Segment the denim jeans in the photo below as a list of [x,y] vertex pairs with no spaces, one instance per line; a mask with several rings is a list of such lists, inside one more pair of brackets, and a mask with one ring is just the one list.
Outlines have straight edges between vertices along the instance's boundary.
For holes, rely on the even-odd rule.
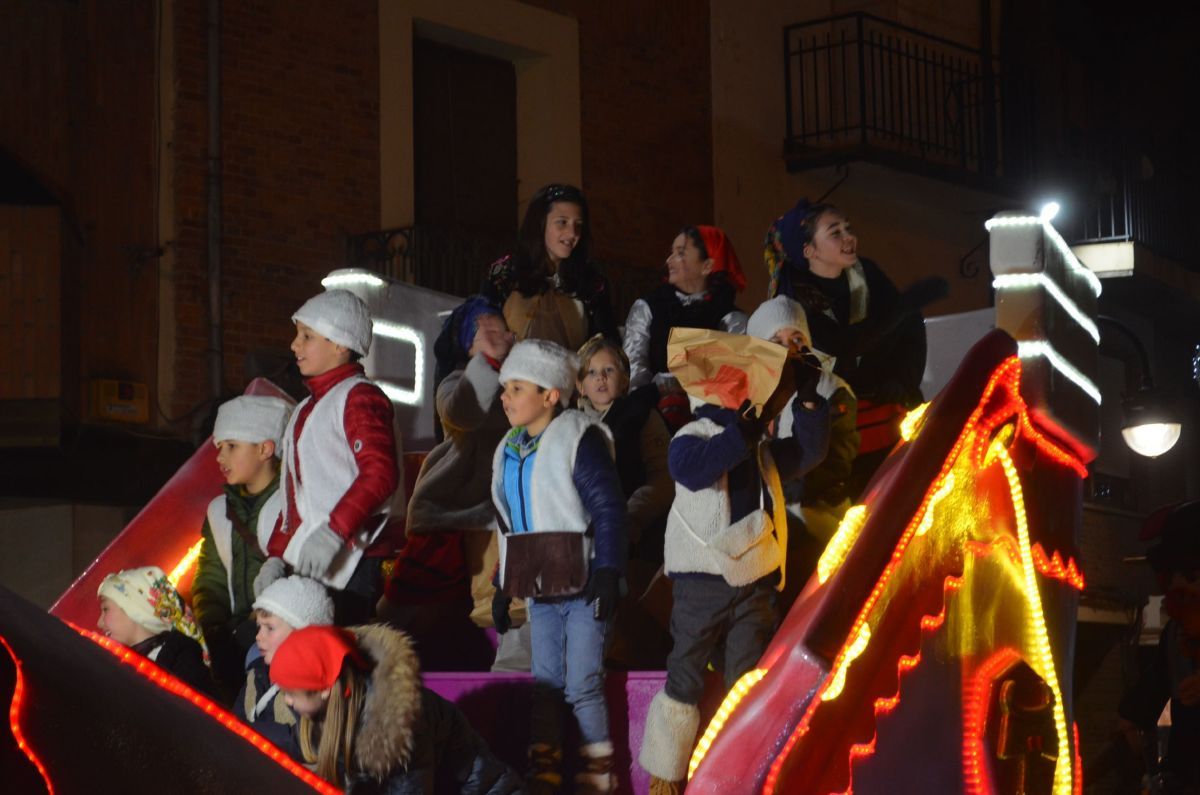
[[530,599],[529,618],[532,630],[532,668],[535,684],[532,708],[531,743],[562,747],[560,711],[564,698],[571,706],[579,726],[581,743],[588,744],[609,740],[608,716],[604,690],[605,672],[603,661],[607,624],[594,618],[594,606],[577,597],[551,600]]

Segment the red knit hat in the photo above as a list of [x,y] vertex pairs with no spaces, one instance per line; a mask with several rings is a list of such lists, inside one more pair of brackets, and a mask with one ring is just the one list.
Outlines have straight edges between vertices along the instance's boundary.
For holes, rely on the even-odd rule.
[[724,272],[736,291],[740,292],[746,287],[746,280],[739,260],[731,242],[721,229],[714,226],[701,225],[696,227],[703,241],[709,256],[713,261],[712,273]]
[[281,688],[291,690],[322,691],[330,688],[336,682],[347,657],[362,669],[366,667],[352,633],[342,628],[327,625],[306,627],[292,632],[277,649],[269,669],[270,680]]

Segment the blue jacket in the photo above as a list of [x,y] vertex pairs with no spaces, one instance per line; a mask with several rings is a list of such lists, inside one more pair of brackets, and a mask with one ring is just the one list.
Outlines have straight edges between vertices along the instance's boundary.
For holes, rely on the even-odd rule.
[[[723,432],[708,439],[687,435],[678,435],[670,442],[668,462],[672,478],[693,492],[710,487],[728,472],[731,521],[735,522],[759,508],[762,484],[757,462],[752,455],[738,426],[736,411],[705,404],[695,411],[696,417],[709,419],[725,428]],[[828,403],[822,398],[816,409],[805,409],[799,401],[793,401],[793,437],[770,441],[770,450],[783,482],[801,477],[822,461],[828,451],[830,423]],[[770,507],[770,495],[766,494],[766,503]]]
[[[626,502],[615,465],[599,428],[590,428],[581,436],[571,480],[591,520],[594,554],[591,566],[592,571],[606,568],[624,572],[627,546],[626,529]],[[514,535],[534,531],[531,485],[539,438],[531,439],[523,431],[504,442],[503,465],[503,489],[512,525],[509,529]]]

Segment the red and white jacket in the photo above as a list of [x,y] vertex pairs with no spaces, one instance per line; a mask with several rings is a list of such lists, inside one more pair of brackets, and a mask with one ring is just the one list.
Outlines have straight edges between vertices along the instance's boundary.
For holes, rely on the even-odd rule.
[[311,395],[300,403],[293,413],[283,439],[281,484],[284,495],[283,513],[268,543],[267,552],[292,564],[306,537],[323,523],[345,540],[345,551],[337,556],[323,580],[329,587],[343,588],[364,553],[369,556],[387,556],[392,552],[393,538],[383,531],[390,521],[403,520],[405,496],[401,478],[393,405],[380,388],[364,377],[362,365],[352,362],[305,381]]

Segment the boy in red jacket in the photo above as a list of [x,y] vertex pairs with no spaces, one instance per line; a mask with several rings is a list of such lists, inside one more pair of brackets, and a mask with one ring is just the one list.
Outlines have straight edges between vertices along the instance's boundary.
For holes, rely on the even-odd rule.
[[291,348],[311,394],[295,408],[283,438],[281,484],[285,495],[282,516],[268,544],[268,557],[254,583],[256,596],[291,566],[297,574],[317,579],[331,589],[338,625],[369,621],[381,588],[381,563],[392,552],[392,539],[384,526],[403,519],[404,498],[391,401],[365,374],[359,359],[368,353],[372,337],[372,322],[365,304],[351,292],[335,288],[311,298],[291,317],[297,329]]

